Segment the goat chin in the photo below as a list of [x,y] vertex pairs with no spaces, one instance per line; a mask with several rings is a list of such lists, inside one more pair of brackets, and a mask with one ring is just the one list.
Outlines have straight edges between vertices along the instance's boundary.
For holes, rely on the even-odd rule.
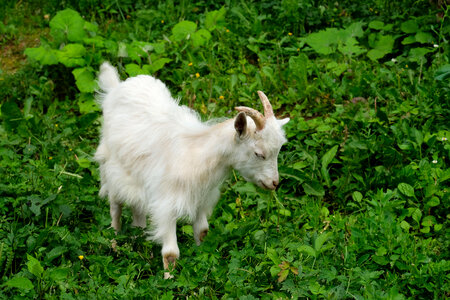
[[277,157],[281,147],[286,141],[282,127],[289,119],[276,120],[267,98],[261,91],[266,116],[244,107],[236,117],[217,124],[202,123],[197,113],[187,107],[179,105],[179,100],[173,99],[168,89],[161,81],[150,76],[140,75],[121,82],[117,70],[108,63],[101,65],[98,81],[100,89],[98,99],[103,111],[103,121],[100,141],[95,157],[100,167],[101,183],[100,196],[109,198],[112,224],[116,231],[120,231],[120,219],[122,203],[131,207],[133,214],[133,225],[146,228],[146,218],[150,217],[151,225],[148,231],[150,239],[162,244],[163,265],[166,271],[165,277],[170,278],[169,272],[175,265],[180,254],[177,243],[176,230],[177,220],[183,218],[193,223],[195,241],[200,244],[208,231],[208,219],[220,196],[219,186],[233,168],[241,172],[243,176],[263,188],[274,189],[278,183]]

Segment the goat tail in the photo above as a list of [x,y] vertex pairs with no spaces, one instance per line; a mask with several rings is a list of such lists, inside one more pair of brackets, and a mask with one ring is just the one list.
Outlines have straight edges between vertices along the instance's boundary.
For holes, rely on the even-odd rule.
[[108,62],[104,62],[100,67],[100,72],[98,80],[98,83],[100,88],[103,92],[107,93],[120,84],[120,79],[116,68],[115,68]]

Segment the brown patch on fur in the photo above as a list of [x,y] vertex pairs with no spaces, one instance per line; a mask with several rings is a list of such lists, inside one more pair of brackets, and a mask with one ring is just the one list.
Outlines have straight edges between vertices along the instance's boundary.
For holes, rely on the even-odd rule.
[[163,258],[164,269],[167,270],[173,270],[176,266],[176,261],[177,257],[176,255],[172,253],[167,253],[169,254],[165,254]]
[[203,242],[204,239],[208,233],[208,229],[203,230],[199,235],[199,238],[200,242]]

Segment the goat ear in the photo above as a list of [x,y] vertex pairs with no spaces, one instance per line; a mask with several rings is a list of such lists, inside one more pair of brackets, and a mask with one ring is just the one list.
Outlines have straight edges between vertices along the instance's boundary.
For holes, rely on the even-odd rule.
[[282,126],[286,125],[290,120],[290,118],[283,118],[285,119],[277,120],[279,125]]
[[247,122],[245,113],[244,112],[240,112],[235,119],[234,124],[235,129],[240,137],[246,133],[247,126]]

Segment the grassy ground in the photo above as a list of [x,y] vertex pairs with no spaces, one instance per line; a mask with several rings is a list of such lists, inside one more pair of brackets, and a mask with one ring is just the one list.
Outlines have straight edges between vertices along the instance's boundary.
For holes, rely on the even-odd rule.
[[[236,1],[214,2],[92,1],[4,2],[0,8],[0,86],[0,298],[44,298],[53,299],[106,298],[226,298],[235,299],[271,298],[444,299],[449,297],[449,178],[450,135],[448,117],[450,113],[449,8],[425,1]],[[142,230],[131,227],[130,211],[124,212],[122,232],[116,237],[110,227],[108,203],[98,197],[99,181],[97,167],[92,157],[98,142],[100,112],[94,100],[96,71],[105,59],[117,66],[123,78],[140,74],[152,74],[167,83],[173,95],[181,97],[181,102],[197,110],[205,120],[214,117],[233,117],[236,104],[259,108],[256,91],[265,90],[278,116],[292,118],[285,131],[289,140],[279,156],[280,188],[273,194],[244,182],[236,172],[224,183],[222,197],[210,221],[211,230],[202,246],[194,246],[191,226],[180,222],[178,234],[181,257],[173,280],[164,280],[159,246],[147,241]],[[111,249],[111,239],[117,239],[117,252]]]

